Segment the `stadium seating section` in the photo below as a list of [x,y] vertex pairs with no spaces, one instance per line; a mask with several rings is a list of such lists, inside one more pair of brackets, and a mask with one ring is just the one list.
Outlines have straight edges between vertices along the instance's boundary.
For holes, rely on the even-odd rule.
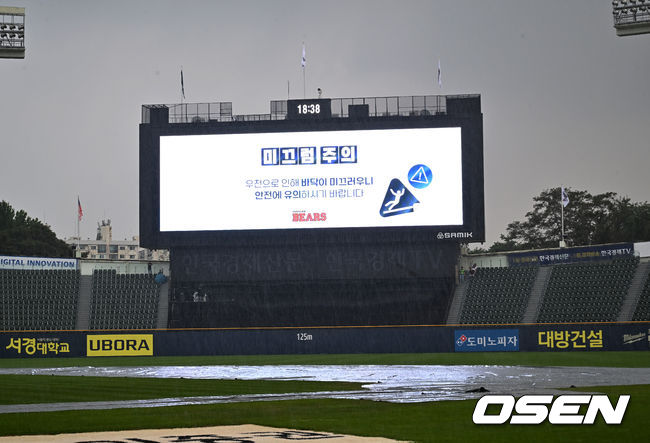
[[148,274],[117,274],[115,270],[95,270],[93,274],[89,329],[143,329],[156,327],[158,301],[159,297],[159,289],[152,276]]
[[634,256],[605,262],[583,263],[555,265],[552,270],[549,282],[539,313],[538,322],[542,323],[555,322],[577,322],[616,321],[619,312],[635,272],[638,261]]
[[70,270],[10,270],[0,269],[0,297],[1,301],[0,324],[0,330],[63,330],[74,329],[75,326],[80,277],[78,271]]
[[641,294],[635,311],[633,317],[634,321],[650,321],[650,275],[646,275],[645,283]]
[[481,268],[477,269],[475,276],[469,279],[466,297],[462,307],[459,321],[463,324],[482,323],[514,323],[521,322],[537,272],[538,267],[515,267],[511,268]]
[[[329,325],[418,324],[441,324],[445,320],[453,288],[452,278],[403,280],[288,282],[253,282],[247,286],[228,284],[176,287],[170,305],[169,327],[215,327],[215,322],[227,327],[253,326]],[[151,274],[119,274],[114,270],[94,270],[91,288],[89,276],[82,279],[77,270],[0,270],[0,330],[69,330],[85,322],[85,312],[77,319],[79,308],[89,301],[88,326],[91,330],[132,329],[148,329],[157,327],[160,288]],[[606,261],[553,265],[544,294],[540,299],[535,321],[542,323],[563,322],[597,322],[617,320],[637,269],[647,274],[636,276],[633,292],[641,295],[633,309],[633,321],[650,321],[650,278],[647,263],[640,267],[637,257],[625,257]],[[460,324],[502,324],[522,322],[532,292],[541,291],[543,287],[533,289],[540,267],[523,266],[506,268],[479,268],[474,277],[469,279],[459,318]]]

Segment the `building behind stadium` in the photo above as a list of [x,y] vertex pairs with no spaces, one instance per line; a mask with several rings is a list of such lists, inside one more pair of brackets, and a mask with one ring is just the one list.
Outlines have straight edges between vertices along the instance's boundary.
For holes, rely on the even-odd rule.
[[140,246],[139,241],[139,236],[133,236],[129,239],[119,240],[113,239],[111,221],[110,219],[98,222],[97,231],[95,239],[82,239],[78,237],[65,238],[66,243],[74,248],[76,257],[99,260],[128,260],[169,261],[169,251],[165,250],[151,250]]

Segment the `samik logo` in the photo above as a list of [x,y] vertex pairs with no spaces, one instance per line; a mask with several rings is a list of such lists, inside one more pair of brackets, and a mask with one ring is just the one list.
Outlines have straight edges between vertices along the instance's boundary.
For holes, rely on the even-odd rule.
[[439,232],[437,235],[437,239],[441,240],[446,239],[464,239],[473,238],[473,232]]
[[[562,395],[553,400],[553,395],[524,395],[516,401],[513,395],[488,395],[481,398],[477,403],[473,415],[473,423],[478,424],[503,424],[509,421],[510,424],[539,424],[547,420],[552,424],[593,424],[599,411],[607,424],[617,424],[621,423],[630,399],[630,395],[621,395],[614,408],[606,395]],[[487,410],[490,405],[501,409],[498,414],[488,414]],[[588,405],[585,415],[580,414],[581,405]],[[513,416],[513,409],[517,413]]]
[[87,335],[87,356],[153,356],[153,334],[130,334],[128,335]]

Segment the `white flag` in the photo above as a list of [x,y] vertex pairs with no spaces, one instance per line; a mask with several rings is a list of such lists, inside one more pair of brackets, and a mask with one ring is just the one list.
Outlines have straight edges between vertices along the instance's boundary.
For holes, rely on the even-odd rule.
[[441,70],[441,63],[439,58],[438,63],[437,78],[438,84],[440,88],[442,87]]
[[565,207],[570,203],[568,202],[570,201],[564,187],[561,187],[561,202],[564,208]]
[[306,64],[306,63],[305,45],[303,41],[302,51],[302,55],[301,64],[302,68],[305,68]]

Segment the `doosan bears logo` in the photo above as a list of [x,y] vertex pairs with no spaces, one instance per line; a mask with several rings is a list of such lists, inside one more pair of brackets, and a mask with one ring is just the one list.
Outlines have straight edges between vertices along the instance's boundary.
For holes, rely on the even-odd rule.
[[309,213],[305,211],[294,211],[292,221],[295,222],[323,222],[327,220],[327,215],[325,212],[313,213]]

